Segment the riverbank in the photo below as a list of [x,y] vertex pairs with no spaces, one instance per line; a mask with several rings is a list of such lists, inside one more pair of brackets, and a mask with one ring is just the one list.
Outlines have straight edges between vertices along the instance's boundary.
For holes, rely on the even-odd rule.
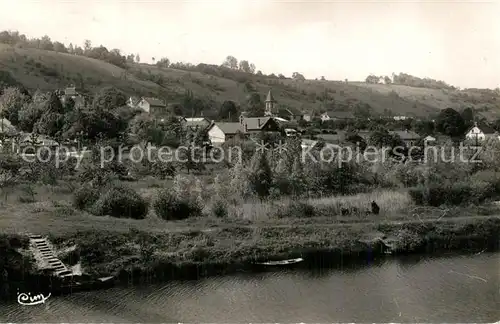
[[[346,264],[350,262],[369,262],[384,253],[384,247],[378,239],[382,234],[396,242],[394,256],[415,253],[441,253],[455,251],[498,251],[500,243],[500,216],[485,216],[472,218],[452,218],[436,220],[373,223],[329,224],[260,227],[250,226],[215,227],[198,230],[163,232],[152,232],[133,230],[122,232],[100,230],[75,232],[48,236],[60,252],[71,246],[77,246],[68,253],[61,253],[60,258],[69,266],[80,263],[86,273],[96,276],[116,275],[122,283],[134,283],[181,279],[192,279],[213,275],[227,274],[239,271],[252,271],[254,262],[301,257],[305,259],[303,267],[322,267]],[[29,257],[16,258],[13,251],[7,261],[9,280],[36,282],[45,281],[33,269],[19,261],[29,262]],[[24,240],[16,235],[6,235],[5,239],[16,249],[23,249]]]

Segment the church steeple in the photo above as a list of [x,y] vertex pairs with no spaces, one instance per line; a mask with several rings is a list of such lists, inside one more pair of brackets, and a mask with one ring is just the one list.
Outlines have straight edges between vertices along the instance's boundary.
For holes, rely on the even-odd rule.
[[267,96],[265,103],[265,115],[268,116],[272,116],[274,111],[274,106],[276,102],[272,94],[271,90],[269,90]]

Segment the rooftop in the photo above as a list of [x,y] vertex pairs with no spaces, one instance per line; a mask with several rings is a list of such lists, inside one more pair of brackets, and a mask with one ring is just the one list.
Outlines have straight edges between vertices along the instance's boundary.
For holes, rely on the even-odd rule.
[[276,102],[272,94],[271,90],[269,90],[266,98],[266,102]]
[[161,100],[157,98],[146,97],[142,99],[144,100],[152,106],[166,107],[166,104]]

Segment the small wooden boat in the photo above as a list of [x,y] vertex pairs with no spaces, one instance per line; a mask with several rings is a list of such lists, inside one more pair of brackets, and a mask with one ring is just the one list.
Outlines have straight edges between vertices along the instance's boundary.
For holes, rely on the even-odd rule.
[[277,261],[271,261],[255,263],[258,265],[265,266],[287,266],[296,264],[301,262],[305,260],[302,258],[294,258],[296,259],[292,259]]
[[94,279],[86,279],[81,280],[76,278],[64,281],[59,284],[53,285],[53,289],[55,294],[65,294],[78,292],[83,291],[95,290],[111,288],[115,283],[115,277],[111,276],[109,277],[105,277]]

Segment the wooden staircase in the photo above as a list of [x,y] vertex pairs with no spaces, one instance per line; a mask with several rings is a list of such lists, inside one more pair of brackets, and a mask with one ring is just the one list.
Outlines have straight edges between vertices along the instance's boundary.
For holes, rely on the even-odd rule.
[[62,278],[72,276],[73,274],[55,255],[53,247],[50,243],[48,239],[41,236],[42,235],[29,234],[28,235],[30,242],[30,248],[38,266],[39,270],[46,270],[50,271],[55,275]]

